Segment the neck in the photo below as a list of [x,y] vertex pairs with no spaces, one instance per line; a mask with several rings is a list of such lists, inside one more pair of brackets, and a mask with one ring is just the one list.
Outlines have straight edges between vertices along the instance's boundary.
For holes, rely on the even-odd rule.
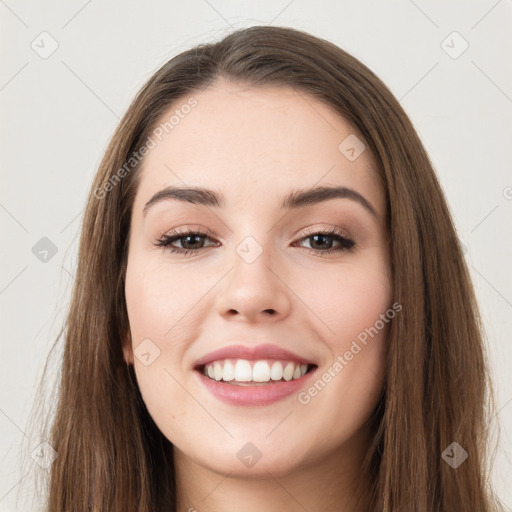
[[269,467],[249,476],[236,474],[234,471],[224,474],[213,469],[197,464],[174,446],[174,465],[176,473],[177,512],[238,512],[242,509],[246,512],[281,512],[285,510],[311,511],[322,510],[341,512],[362,512],[367,509],[365,498],[369,496],[370,487],[368,475],[363,475],[361,465],[368,446],[368,436],[358,435],[341,447],[315,463],[309,462],[284,474],[278,474]]

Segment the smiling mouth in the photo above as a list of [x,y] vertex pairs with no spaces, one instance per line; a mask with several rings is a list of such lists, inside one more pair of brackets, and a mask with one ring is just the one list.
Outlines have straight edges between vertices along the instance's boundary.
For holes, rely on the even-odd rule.
[[314,370],[317,366],[313,364],[304,364],[283,360],[263,360],[253,361],[241,359],[226,359],[209,363],[195,368],[199,372],[211,380],[238,386],[264,386],[297,380]]

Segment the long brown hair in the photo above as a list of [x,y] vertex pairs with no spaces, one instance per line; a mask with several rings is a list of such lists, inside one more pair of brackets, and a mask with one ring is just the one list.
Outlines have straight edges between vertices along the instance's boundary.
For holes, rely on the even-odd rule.
[[[183,102],[221,77],[241,84],[287,86],[322,101],[348,120],[363,138],[377,162],[387,198],[394,298],[404,309],[391,323],[387,369],[381,398],[372,418],[376,432],[365,461],[372,489],[367,510],[387,512],[499,511],[489,483],[487,461],[488,423],[492,394],[487,372],[482,329],[471,281],[446,201],[428,157],[408,117],[386,86],[362,63],[332,43],[291,28],[256,26],[233,32],[217,43],[199,45],[167,61],[140,90],[114,133],[94,179],[82,225],[77,273],[67,320],[58,339],[65,339],[55,412],[47,417],[47,441],[58,454],[50,469],[47,490],[48,512],[156,512],[176,509],[172,445],[153,423],[139,392],[132,366],[123,359],[122,341],[129,329],[124,293],[128,233],[140,162],[136,157],[164,113],[179,101]],[[468,453],[468,459],[454,470],[441,455],[454,441]]]

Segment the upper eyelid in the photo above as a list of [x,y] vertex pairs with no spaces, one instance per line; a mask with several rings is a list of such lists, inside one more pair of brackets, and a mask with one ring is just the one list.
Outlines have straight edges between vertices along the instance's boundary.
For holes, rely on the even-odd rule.
[[[192,234],[197,234],[203,236],[207,236],[215,239],[216,235],[212,231],[207,228],[190,228],[176,228],[178,229],[164,233],[162,236],[176,237],[181,236],[186,236]],[[350,237],[349,233],[344,229],[340,227],[336,226],[337,227],[332,226],[327,228],[323,227],[307,228],[305,232],[303,232],[302,236],[319,233],[326,234],[337,234],[341,233],[348,237]],[[301,233],[299,231],[295,236]]]

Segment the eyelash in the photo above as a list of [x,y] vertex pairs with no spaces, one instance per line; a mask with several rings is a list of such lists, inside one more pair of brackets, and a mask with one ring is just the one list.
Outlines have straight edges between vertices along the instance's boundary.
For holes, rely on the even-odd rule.
[[[341,247],[324,250],[305,247],[307,249],[318,255],[327,254],[338,252],[351,251],[355,246],[355,242],[346,236],[338,228],[334,228],[330,230],[313,230],[307,233],[298,240],[303,240],[318,235],[331,237],[341,243]],[[210,237],[211,233],[196,231],[187,229],[183,230],[177,230],[168,234],[163,235],[154,245],[167,250],[172,253],[182,254],[184,256],[193,255],[205,248],[195,249],[184,249],[171,246],[173,242],[187,236],[194,235],[205,237]]]

